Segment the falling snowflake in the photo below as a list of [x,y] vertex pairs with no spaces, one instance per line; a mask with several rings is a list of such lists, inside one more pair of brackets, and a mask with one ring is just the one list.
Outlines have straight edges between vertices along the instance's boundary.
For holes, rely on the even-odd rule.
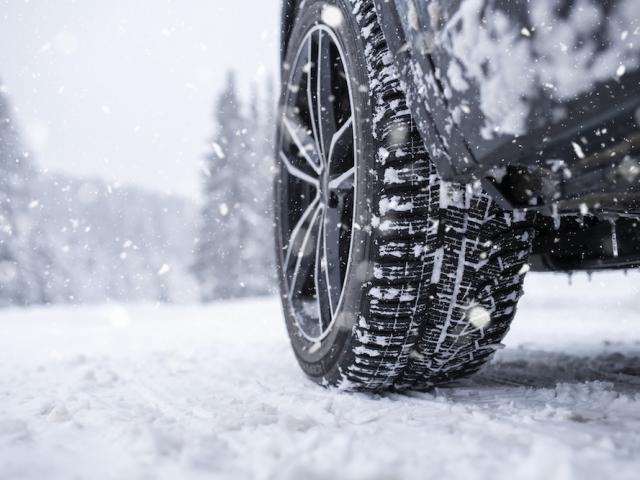
[[212,147],[214,152],[219,159],[224,159],[225,157],[225,155],[223,150],[219,144],[215,142],[212,142]]
[[344,22],[344,17],[340,9],[334,6],[329,5],[324,7],[321,16],[322,22],[329,26],[333,28],[337,28]]
[[170,272],[171,271],[171,267],[167,264],[163,264],[161,268],[160,268],[158,272],[158,276],[163,276]]
[[572,142],[572,145],[575,152],[579,159],[584,159],[586,156],[582,148],[578,143],[574,142]]
[[479,329],[483,329],[487,327],[491,322],[491,317],[489,312],[484,308],[480,306],[476,306],[469,309],[467,313],[467,317],[470,323],[475,327]]

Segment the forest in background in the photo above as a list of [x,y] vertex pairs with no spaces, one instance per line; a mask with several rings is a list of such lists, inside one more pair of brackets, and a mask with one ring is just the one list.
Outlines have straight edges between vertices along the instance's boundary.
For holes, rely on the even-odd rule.
[[153,192],[140,187],[112,184],[102,180],[79,178],[42,171],[24,143],[6,89],[0,87],[0,307],[46,304],[150,301],[169,302],[211,301],[272,293],[274,283],[271,199],[272,179],[272,131],[274,123],[274,87],[269,83],[262,93],[256,89],[245,106],[238,94],[235,76],[229,72],[225,88],[219,95],[213,109],[213,132],[206,157],[201,161],[202,199],[200,205],[190,199]]

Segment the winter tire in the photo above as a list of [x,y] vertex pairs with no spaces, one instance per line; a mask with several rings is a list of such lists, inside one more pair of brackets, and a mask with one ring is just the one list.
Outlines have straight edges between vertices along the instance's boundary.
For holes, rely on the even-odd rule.
[[277,261],[286,322],[294,352],[304,372],[318,383],[352,389],[376,391],[391,389],[426,388],[473,373],[492,357],[510,326],[521,291],[531,244],[532,229],[528,221],[501,210],[480,187],[442,182],[414,125],[371,0],[308,0],[300,3],[285,59],[277,142],[278,169],[275,189]]

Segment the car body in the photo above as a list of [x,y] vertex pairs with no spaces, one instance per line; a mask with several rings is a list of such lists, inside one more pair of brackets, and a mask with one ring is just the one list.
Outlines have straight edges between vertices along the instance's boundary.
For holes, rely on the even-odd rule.
[[[539,212],[532,262],[533,269],[563,271],[626,268],[640,265],[640,182],[640,3],[636,0],[451,0],[374,0],[384,33],[404,87],[412,114],[440,174],[447,181],[467,183],[480,182],[504,208]],[[283,7],[283,53],[297,6],[305,0],[285,0]]]

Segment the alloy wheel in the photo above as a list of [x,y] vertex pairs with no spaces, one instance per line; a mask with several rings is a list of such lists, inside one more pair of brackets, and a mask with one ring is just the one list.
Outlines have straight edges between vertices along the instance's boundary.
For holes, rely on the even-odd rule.
[[279,187],[281,191],[279,208],[280,222],[281,267],[284,280],[286,300],[294,313],[299,333],[310,341],[319,342],[330,332],[342,307],[344,284],[350,269],[357,179],[356,156],[356,135],[351,86],[343,55],[336,34],[325,25],[316,25],[308,33],[299,48],[294,64],[289,66],[290,74],[280,119],[280,131],[278,149],[281,173]]

